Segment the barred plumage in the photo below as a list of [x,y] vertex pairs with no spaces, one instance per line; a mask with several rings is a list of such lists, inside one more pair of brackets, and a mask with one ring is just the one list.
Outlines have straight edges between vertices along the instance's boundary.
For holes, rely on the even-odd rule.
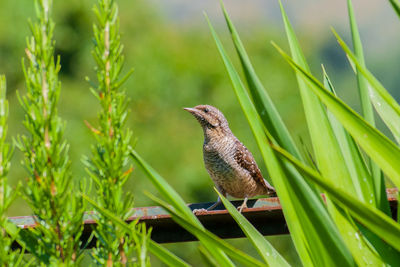
[[[251,153],[233,134],[230,129],[227,121],[223,114],[215,107],[208,105],[199,105],[193,108],[184,108],[188,111],[198,120],[203,129],[204,135],[203,153],[205,166],[209,174],[220,193],[225,196],[229,195],[236,198],[244,198],[244,202],[240,208],[241,211],[246,206],[247,198],[259,195],[275,195],[275,190],[263,177]],[[220,202],[220,198],[216,203],[206,210],[214,209]]]

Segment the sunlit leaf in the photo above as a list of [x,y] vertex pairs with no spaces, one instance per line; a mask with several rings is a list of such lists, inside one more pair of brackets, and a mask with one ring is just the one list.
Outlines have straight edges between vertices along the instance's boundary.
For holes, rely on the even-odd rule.
[[[331,125],[327,115],[326,109],[321,103],[317,96],[308,88],[309,86],[302,76],[296,73],[305,114],[318,168],[325,177],[338,184],[344,190],[354,195],[356,190],[346,164],[339,144]],[[330,200],[329,195],[327,195],[327,207],[347,247],[358,264],[362,264],[366,260],[374,264],[379,264],[382,262],[376,256],[376,252],[362,239],[354,239],[353,235],[359,231],[352,219],[345,211],[339,208]],[[293,60],[303,68],[309,71],[309,68],[293,29],[285,12],[281,3],[281,9],[290,48]]]
[[378,113],[387,125],[398,142],[400,141],[400,126],[395,123],[400,121],[400,106],[392,96],[388,92],[383,86],[352,52],[339,35],[333,29],[333,33],[334,33],[339,43],[348,56],[353,62],[356,66],[358,71],[366,78],[369,84],[368,88],[369,90],[370,98],[374,106]]
[[226,53],[214,29],[208,20],[211,32],[229,75],[238,100],[253,132],[268,170],[281,202],[288,226],[297,251],[302,261],[306,264],[314,263],[323,266],[339,263],[349,266],[355,265],[353,261],[325,208],[320,197],[314,189],[302,179],[298,173],[293,167],[283,165],[274,155],[269,146],[264,132],[265,128],[254,107],[239,76]]
[[[190,209],[189,209],[184,201],[179,195],[165,180],[161,175],[157,172],[146,162],[140,157],[136,151],[131,150],[130,154],[134,161],[142,168],[146,175],[164,198],[167,200],[169,204],[173,206],[176,211],[187,220],[191,221],[194,224],[199,228],[204,229],[204,228]],[[204,240],[204,247],[208,249],[210,253],[219,264],[225,266],[233,266],[233,264],[221,249],[215,247],[206,240]]]
[[[149,239],[148,246],[149,251],[162,261],[162,262],[171,267],[176,266],[186,267],[190,266],[190,265],[157,243]],[[103,208],[94,201],[84,194],[82,194],[83,198],[96,208],[96,210],[103,215],[114,222],[114,223],[118,225],[127,232],[132,232],[132,226],[128,224],[114,214],[108,210]]]
[[[173,220],[195,236],[205,245],[204,241],[208,241],[206,244],[214,246],[215,249],[221,249],[231,257],[239,262],[245,266],[265,266],[262,263],[238,249],[234,247],[222,239],[218,238],[217,236],[194,223],[189,220],[184,216],[178,212],[167,203],[149,194],[147,195],[156,202],[166,210],[172,216]],[[210,251],[210,246],[207,250]]]
[[397,0],[389,0],[390,3],[392,7],[396,13],[399,17],[400,19],[400,2]]
[[[278,152],[283,157],[290,162],[307,177],[330,194],[336,203],[340,203],[342,207],[347,209],[357,220],[370,230],[376,234],[398,251],[400,251],[400,224],[396,223],[392,218],[388,216],[378,209],[374,207],[364,203],[353,196],[347,193],[338,186],[320,175],[319,173],[305,165],[288,153],[288,152],[277,146],[273,146],[274,150]],[[354,238],[362,238],[356,235]]]
[[[376,202],[375,195],[373,189],[374,182],[370,173],[366,165],[359,149],[357,145],[352,138],[346,131],[340,123],[329,110],[328,113],[328,117],[339,144],[346,164],[350,173],[351,178],[356,192],[356,195],[366,203],[376,206]],[[336,95],[332,84],[324,68],[323,67],[324,81],[324,86],[334,94]]]
[[[375,108],[377,108],[376,98],[372,98],[370,94],[371,92],[367,79],[360,73],[356,72],[361,105],[363,111],[363,115],[366,121],[370,123],[373,126],[375,126],[375,122],[374,115],[371,103],[371,100],[374,104]],[[390,213],[389,207],[386,198],[385,188],[383,176],[381,171],[379,167],[369,158],[367,158],[367,163],[371,171],[372,177],[374,181],[375,186],[373,188],[374,192],[372,192],[377,204],[380,209],[384,210],[389,213]],[[365,67],[365,63],[363,49],[354,13],[352,2],[353,1],[349,0],[347,2],[349,19],[354,50],[355,55],[359,61],[361,66]],[[353,66],[355,64],[350,60]]]
[[272,135],[281,146],[300,159],[302,158],[288,130],[266,90],[259,79],[255,71],[237,32],[235,27],[230,19],[228,14],[224,6],[221,1],[221,4],[225,19],[241,63],[249,89],[250,94],[258,113],[264,124],[270,131]]
[[254,227],[224,196],[216,190],[215,190],[218,194],[222,201],[224,205],[234,219],[252,243],[266,263],[271,266],[291,266],[287,262],[269,242],[264,238],[262,234],[257,231]]
[[341,100],[328,91],[319,81],[297,64],[281,49],[275,45],[275,46],[285,59],[289,62],[291,66],[307,80],[310,86],[309,88],[317,95],[341,123],[354,139],[363,149],[381,168],[398,188],[400,185],[400,150],[393,142],[369,124],[361,117]]

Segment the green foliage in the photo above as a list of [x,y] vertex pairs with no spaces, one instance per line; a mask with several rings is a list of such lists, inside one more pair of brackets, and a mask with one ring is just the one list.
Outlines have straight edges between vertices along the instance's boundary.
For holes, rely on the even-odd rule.
[[260,255],[269,266],[290,266],[286,261],[264,237],[252,225],[225,197],[216,190],[224,205],[229,212],[241,228],[243,231],[253,244],[254,248],[258,251]]
[[13,148],[6,142],[7,130],[8,127],[7,122],[9,109],[8,106],[8,102],[6,99],[6,79],[4,75],[0,75],[0,263],[4,263],[8,266],[19,266],[21,262],[23,254],[24,253],[18,250],[12,251],[11,246],[16,239],[18,232],[15,226],[9,223],[5,213],[15,198],[19,188],[12,190],[7,182],[7,178],[10,166],[10,162],[13,152]]
[[[260,121],[259,116],[248,95],[245,88],[232,64],[223,48],[221,43],[213,28],[210,28],[231,79],[234,90],[256,138],[258,144],[269,172],[276,188],[281,201],[290,231],[300,257],[305,261],[309,262],[313,259],[323,265],[329,264],[331,262],[342,262],[347,265],[351,265],[351,260],[344,250],[342,241],[338,235],[330,218],[325,209],[319,196],[314,190],[301,180],[300,175],[288,166],[283,166],[273,154],[264,133],[264,127],[268,127],[271,125],[264,125]],[[301,194],[300,199],[295,199],[297,194]],[[264,108],[269,112],[268,106]],[[312,216],[313,220],[306,218]],[[312,246],[314,249],[307,249]]]
[[[400,254],[398,235],[400,227],[388,214],[388,200],[382,197],[386,186],[381,182],[380,167],[394,184],[398,185],[398,147],[372,125],[374,120],[372,110],[372,105],[396,136],[396,130],[389,122],[400,118],[396,111],[398,105],[379,82],[367,70],[363,61],[362,50],[350,0],[348,6],[353,38],[357,55],[355,57],[338,36],[339,42],[357,69],[357,76],[366,119],[361,117],[335,95],[332,84],[324,69],[324,86],[312,75],[288,18],[281,4],[281,9],[292,57],[283,52],[276,44],[272,43],[295,70],[306,116],[317,166],[308,167],[294,145],[272,102],[269,98],[255,73],[237,32],[223,7],[226,21],[241,62],[249,90],[246,89],[214,29],[209,21],[211,32],[231,80],[235,93],[253,132],[280,199],[289,229],[302,263],[307,266],[334,266],[341,263],[346,266],[365,265],[379,266],[398,262]],[[168,202],[152,197],[158,203],[170,212],[174,220],[201,240],[209,238],[210,243],[203,243],[199,250],[210,265],[220,260],[210,253],[212,249],[220,248],[243,264],[243,258],[237,256],[233,251],[193,222],[176,196],[172,188],[149,166],[133,151],[132,156],[144,170],[159,191]],[[266,253],[275,253],[277,258],[281,257],[224,198],[223,200],[228,210],[251,240],[255,243],[267,265],[271,262]],[[371,163],[366,165],[360,147],[370,157]],[[325,192],[327,205],[323,205],[319,193]],[[279,146],[285,147],[292,155]]]
[[[209,23],[212,35],[234,89],[231,95],[215,88],[224,86],[225,81],[205,38],[200,34],[184,33],[187,39],[182,39],[155,14],[140,15],[140,4],[121,1],[137,12],[135,23],[126,27],[129,53],[141,64],[135,81],[126,84],[135,88],[133,104],[138,115],[130,120],[139,125],[135,136],[144,136],[141,149],[155,164],[167,170],[168,182],[133,150],[132,133],[129,129],[127,94],[122,87],[132,72],[122,75],[124,58],[121,41],[118,8],[114,0],[99,0],[94,12],[97,22],[93,28],[94,33],[92,54],[96,65],[97,82],[92,82],[91,90],[100,107],[97,123],[86,123],[95,140],[90,157],[83,159],[95,188],[95,202],[83,184],[78,189],[72,182],[68,145],[64,140],[65,124],[58,115],[60,58],[53,60],[56,48],[53,39],[54,25],[50,17],[52,0],[36,0],[38,22],[31,25],[32,38],[28,39],[27,57],[29,63],[24,68],[27,92],[20,100],[25,114],[24,125],[28,134],[18,138],[17,145],[24,154],[28,177],[24,195],[37,218],[37,227],[31,231],[20,231],[6,220],[5,213],[17,193],[6,184],[13,149],[6,141],[8,106],[5,96],[5,80],[0,78],[0,262],[18,265],[23,262],[23,252],[10,250],[10,244],[16,239],[33,255],[36,265],[77,265],[82,258],[80,239],[85,198],[97,211],[96,248],[89,253],[98,265],[119,266],[150,266],[149,252],[169,266],[190,266],[186,262],[150,239],[151,230],[136,221],[129,225],[123,221],[132,214],[133,196],[125,191],[132,169],[129,156],[139,165],[164,200],[149,194],[150,198],[165,208],[176,222],[199,239],[199,251],[208,265],[233,266],[237,263],[244,266],[287,265],[286,259],[222,196],[225,206],[240,226],[261,257],[257,259],[207,231],[186,205],[186,201],[176,191],[183,192],[185,199],[190,193],[202,191],[197,183],[183,178],[196,175],[202,167],[192,148],[175,132],[191,135],[175,110],[191,101],[214,101],[228,109],[234,92],[255,137],[267,170],[277,191],[296,251],[304,266],[394,265],[400,261],[400,226],[390,216],[383,173],[396,186],[400,186],[399,105],[366,66],[351,0],[347,0],[354,53],[334,31],[356,75],[361,102],[362,117],[336,95],[333,84],[323,68],[323,83],[314,77],[282,5],[281,10],[290,49],[291,57],[273,43],[279,52],[276,56],[265,50],[251,61],[236,29],[223,5],[222,9],[239,61],[232,60],[213,26]],[[283,122],[280,106],[275,106],[272,88],[277,87],[284,95],[291,79],[275,59],[280,53],[295,71],[312,147],[312,160],[293,142],[291,127]],[[66,75],[73,73],[75,79],[82,73],[87,73],[87,40],[82,40],[83,53],[62,62]],[[84,106],[88,121],[92,121],[93,105],[81,91],[75,91],[76,97],[65,105]],[[397,144],[375,128],[374,109],[388,128]],[[264,76],[256,73],[257,62],[266,58],[273,67]],[[87,143],[89,139],[74,125],[72,142]],[[169,142],[155,146],[152,139],[160,137],[154,128],[168,134]],[[71,20],[89,26],[85,8]],[[74,36],[61,26],[55,34],[65,39]],[[250,31],[246,36],[264,46],[264,40]],[[285,82],[263,87],[268,77]],[[140,179],[135,179],[134,190],[141,190],[144,184]],[[72,48],[64,41],[57,48],[64,52]],[[395,12],[399,13],[398,0],[389,0]],[[183,157],[171,152],[171,147],[184,150]],[[80,83],[67,78],[65,84],[79,87]],[[59,7],[70,8],[70,3],[58,2]],[[323,191],[327,197],[326,206],[320,195]],[[197,164],[195,168],[187,163],[190,159]],[[234,66],[240,64],[244,76]],[[186,89],[175,93],[174,87]],[[290,107],[297,116],[299,109]],[[80,155],[82,145],[74,153]],[[157,62],[153,54],[163,60]],[[160,114],[158,123],[154,114]]]
[[[309,86],[300,74],[296,73],[307,120],[307,123],[312,141],[313,147],[318,168],[324,176],[337,183],[338,186],[350,194],[355,194],[357,185],[362,183],[354,184],[348,168],[344,159],[342,150],[333,130],[325,109],[318,98],[309,88]],[[346,246],[357,264],[362,264],[366,259],[373,264],[382,264],[380,257],[377,257],[375,252],[363,238],[354,238],[360,231],[352,219],[346,211],[338,207],[336,203],[332,202],[327,193],[327,207]],[[294,32],[286,15],[281,5],[282,13],[284,18],[286,31],[289,43],[293,61],[304,69],[309,72],[310,70],[298,42]]]
[[[116,225],[120,226],[126,233],[133,232],[131,235],[137,237],[139,233],[139,235],[142,240],[139,242],[135,242],[134,245],[137,246],[141,245],[144,247],[136,250],[140,251],[142,256],[141,259],[146,260],[146,246],[148,246],[148,250],[169,266],[177,266],[181,267],[190,266],[182,260],[164,248],[160,245],[150,239],[150,230],[146,235],[146,230],[144,224],[141,225],[141,229],[137,232],[135,228],[137,224],[137,221],[129,224],[122,220],[106,209],[103,208],[94,201],[84,194],[83,197],[99,211],[102,215],[106,217],[110,220]],[[146,261],[144,262],[147,264],[149,263]],[[144,265],[141,261],[140,264]]]
[[25,112],[25,119],[23,123],[29,135],[18,137],[17,147],[23,152],[25,157],[24,164],[28,174],[27,185],[24,189],[25,197],[36,217],[37,227],[29,232],[29,237],[35,242],[27,242],[27,239],[23,240],[28,250],[35,255],[42,265],[73,265],[81,260],[80,239],[83,227],[82,222],[85,207],[82,199],[75,191],[74,186],[71,182],[70,163],[68,155],[68,144],[63,138],[65,124],[58,115],[57,107],[61,87],[57,77],[60,67],[59,59],[54,62],[54,42],[53,37],[54,25],[50,16],[52,1],[42,0],[36,2],[37,22],[29,24],[33,36],[28,39],[26,53],[28,60],[28,68],[23,63],[27,91],[26,95],[19,99]]
[[[92,53],[95,60],[98,83],[91,91],[100,102],[101,109],[98,114],[98,129],[87,123],[88,127],[93,133],[97,143],[92,148],[92,155],[90,159],[86,158],[85,163],[90,175],[95,184],[98,205],[124,220],[132,215],[133,199],[132,193],[123,193],[123,187],[130,175],[132,168],[128,161],[132,132],[125,127],[128,114],[127,107],[126,92],[120,88],[129,76],[131,72],[121,78],[120,76],[124,62],[123,47],[120,42],[118,8],[114,0],[99,0],[94,10],[97,20],[93,27],[94,35],[94,46]],[[142,227],[136,231],[132,230],[127,232],[118,225],[100,213],[97,220],[98,224],[95,230],[95,235],[97,239],[97,243],[92,255],[96,262],[100,265],[119,265],[124,266],[132,264],[137,265],[148,264],[146,253],[146,239],[141,239],[138,234],[146,229]],[[134,251],[138,257],[133,258]]]
[[389,0],[389,1],[397,15],[400,17],[400,2],[397,0]]
[[303,164],[284,150],[278,147],[274,147],[275,150],[280,153],[283,157],[289,161],[307,177],[315,182],[319,186],[325,190],[335,198],[335,199],[344,209],[348,209],[351,214],[360,222],[373,231],[387,243],[393,246],[396,250],[400,251],[400,225],[391,218],[376,208],[370,206],[362,201],[347,193],[331,182],[326,182],[330,180],[323,177],[316,171]]
[[[375,126],[375,122],[373,110],[372,105],[373,104],[377,112],[380,113],[380,105],[376,102],[377,97],[369,97],[369,93],[373,93],[369,90],[369,86],[366,78],[358,72],[356,72],[359,93],[364,117],[371,125]],[[384,183],[384,180],[381,169],[369,158],[366,158],[368,165],[371,170],[372,177],[375,185],[374,189],[376,198],[378,205],[382,210],[386,209],[386,212],[389,212],[389,208],[385,201],[386,195]],[[347,2],[349,18],[350,25],[353,45],[355,54],[361,65],[365,67],[364,53],[353,8],[352,2],[349,0]]]
[[[183,199],[179,195],[168,183],[164,178],[160,175],[147,163],[140,157],[136,151],[132,150],[131,155],[135,161],[143,170],[147,176],[163,196],[168,202],[169,206],[163,201],[158,199],[151,195],[150,196],[171,213],[173,211],[173,218],[182,222],[182,226],[189,231],[192,230],[191,232],[202,242],[210,255],[212,255],[217,263],[222,266],[232,266],[233,264],[224,252],[224,247],[228,247],[229,252],[240,259],[243,258],[243,260],[249,264],[254,264],[259,265],[259,263],[254,259],[250,257],[246,257],[246,255],[238,250],[236,250],[205,229],[192,212],[186,205]],[[216,244],[219,240],[220,244]]]
[[[308,67],[297,40],[286,15],[282,9],[283,16],[293,59],[281,52],[284,56],[296,70],[299,85],[318,168],[325,177],[324,180],[330,180],[335,182],[336,193],[339,189],[352,195],[357,192],[361,192],[360,196],[365,202],[364,206],[369,212],[363,211],[364,215],[375,214],[366,219],[351,212],[354,218],[349,217],[347,209],[352,210],[357,205],[352,205],[350,200],[339,208],[337,198],[327,200],[328,209],[340,233],[339,238],[343,238],[347,248],[356,262],[360,265],[367,263],[380,265],[385,262],[391,264],[395,262],[399,254],[390,247],[382,248],[380,239],[375,236],[367,233],[371,231],[377,235],[385,221],[390,223],[394,227],[398,226],[390,218],[383,214],[379,215],[381,219],[374,225],[370,222],[378,216],[379,211],[374,210],[376,196],[365,176],[357,175],[351,178],[348,167],[344,160],[343,152],[350,150],[334,132],[332,127],[337,126],[332,124],[326,115],[325,109],[318,98],[319,96],[322,101],[337,118],[367,153],[382,168],[387,171],[392,157],[391,152],[383,151],[378,148],[378,140],[374,145],[374,141],[369,142],[368,136],[375,136],[375,132],[379,133],[374,128],[364,129],[355,133],[353,129],[359,127],[362,120],[356,122],[357,115],[353,112],[346,116],[340,109],[348,106],[333,104],[332,96],[309,72]],[[305,265],[311,262],[318,266],[322,264],[331,256],[329,252],[320,258],[321,250],[298,250],[300,257]],[[253,119],[248,121],[251,125],[260,120],[254,117],[251,105],[242,105],[243,109]],[[395,246],[396,231],[389,231],[389,237],[378,234],[384,241],[392,240],[391,244]],[[349,3],[350,17],[353,29],[353,37],[357,33],[350,2]],[[256,127],[252,127],[256,138],[262,140],[264,134]],[[359,220],[367,229],[359,230],[352,220]],[[244,93],[238,95],[239,102],[246,103],[248,98]],[[270,144],[275,144],[274,140],[279,139],[267,132]],[[353,146],[354,159],[359,161],[360,154]],[[365,110],[366,116],[371,119],[371,115],[367,112],[372,103],[368,103]],[[308,238],[307,243],[310,248],[317,244]],[[361,90],[367,89],[362,85],[366,83],[363,76],[360,83]],[[392,171],[392,180],[397,181],[397,173]],[[228,71],[234,73],[231,65],[227,65]],[[335,257],[330,259],[332,263],[337,262]],[[381,192],[379,185],[375,184],[379,193]],[[221,55],[226,58],[222,49],[220,48]],[[380,162],[380,157],[385,157],[384,162]],[[362,68],[363,64],[357,64],[357,68]],[[276,185],[280,197],[280,186]],[[296,235],[296,231],[291,231],[291,235]],[[380,87],[382,94],[387,92]],[[264,150],[264,147],[259,142],[260,148]],[[299,160],[297,164],[304,165]],[[303,214],[301,220],[306,220]],[[349,252],[343,251],[343,256]],[[221,47],[218,40],[216,40],[219,47]],[[320,182],[313,181],[321,186]],[[369,151],[371,145],[374,149]],[[276,168],[280,164],[274,164]],[[234,86],[239,88],[244,86]],[[330,187],[329,192],[333,192]],[[360,237],[360,233],[365,234]],[[369,171],[374,172],[373,168]],[[286,210],[283,202],[284,211]],[[356,61],[353,56],[352,60]]]
[[[222,4],[223,13],[234,44],[244,73],[249,90],[249,93],[260,117],[265,125],[267,125],[279,143],[293,154],[300,158],[302,157],[297,148],[288,130],[271,99],[267,91],[262,84],[253,67],[248,55],[247,54],[240,38],[232,22],[231,21],[227,12]],[[224,60],[224,62],[229,63]],[[213,28],[212,31],[214,33]],[[220,50],[222,52],[221,47]]]

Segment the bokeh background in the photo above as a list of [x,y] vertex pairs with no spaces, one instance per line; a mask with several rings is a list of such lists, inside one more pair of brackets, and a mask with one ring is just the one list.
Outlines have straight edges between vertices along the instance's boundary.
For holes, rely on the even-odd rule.
[[[196,121],[181,108],[201,104],[211,104],[221,109],[226,116],[234,133],[253,152],[259,164],[261,159],[252,135],[236,99],[203,15],[203,10],[207,13],[216,27],[233,58],[238,63],[225,25],[218,1],[212,0],[193,1],[175,0],[119,0],[120,24],[126,59],[125,72],[134,67],[134,73],[125,86],[130,99],[131,112],[128,123],[137,139],[136,150],[162,174],[187,202],[204,202],[216,200],[216,195],[202,161],[202,132]],[[56,53],[61,56],[61,71],[62,91],[59,106],[59,114],[66,122],[65,138],[69,141],[73,176],[77,181],[88,177],[81,161],[84,154],[88,156],[93,139],[83,120],[95,124],[99,106],[96,99],[90,92],[85,76],[95,80],[94,63],[90,51],[92,47],[93,0],[70,0],[66,1],[54,1]],[[281,114],[296,142],[309,143],[303,114],[294,74],[288,65],[269,43],[273,40],[283,47],[287,48],[278,2],[254,0],[250,1],[225,0],[225,4],[240,34],[257,72]],[[284,5],[295,28],[301,44],[316,76],[321,77],[321,62],[325,66],[340,96],[355,109],[360,110],[355,80],[351,68],[329,29],[332,25],[350,44],[347,16],[346,1],[331,1],[303,0],[299,1],[284,1]],[[399,86],[400,80],[400,23],[387,1],[355,0],[354,4],[366,55],[367,65],[389,90],[396,99],[400,98]],[[0,73],[7,74],[8,98],[10,102],[9,140],[25,133],[22,123],[23,112],[18,102],[16,92],[25,93],[21,61],[29,32],[27,19],[35,19],[34,0],[0,0]],[[135,193],[135,206],[149,206],[154,204],[142,192],[146,190],[156,194],[155,190],[140,170],[135,170],[125,189]],[[201,265],[195,242],[183,244],[165,245],[196,266]],[[298,263],[289,236],[268,237],[293,265]],[[21,164],[22,154],[16,150],[12,162],[10,181],[13,185],[25,180],[26,174]],[[29,206],[19,197],[9,211],[9,216],[30,215]],[[232,242],[254,254],[243,238]],[[383,123],[378,123],[379,127],[386,132]],[[261,165],[262,172],[267,176],[266,168]]]

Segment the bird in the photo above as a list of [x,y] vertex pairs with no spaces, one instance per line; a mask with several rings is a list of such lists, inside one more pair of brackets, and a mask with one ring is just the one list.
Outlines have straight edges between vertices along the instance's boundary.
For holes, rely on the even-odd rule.
[[[244,199],[243,203],[238,209],[240,212],[247,207],[247,199],[259,195],[265,195],[274,196],[276,193],[275,188],[270,185],[263,177],[259,168],[252,154],[238,139],[231,131],[227,120],[221,111],[210,105],[198,105],[192,108],[183,108],[194,116],[200,124],[204,132],[203,157],[205,166],[218,191],[225,197],[228,195],[237,198]],[[219,196],[217,202],[206,209],[208,211],[213,209],[222,202]]]

